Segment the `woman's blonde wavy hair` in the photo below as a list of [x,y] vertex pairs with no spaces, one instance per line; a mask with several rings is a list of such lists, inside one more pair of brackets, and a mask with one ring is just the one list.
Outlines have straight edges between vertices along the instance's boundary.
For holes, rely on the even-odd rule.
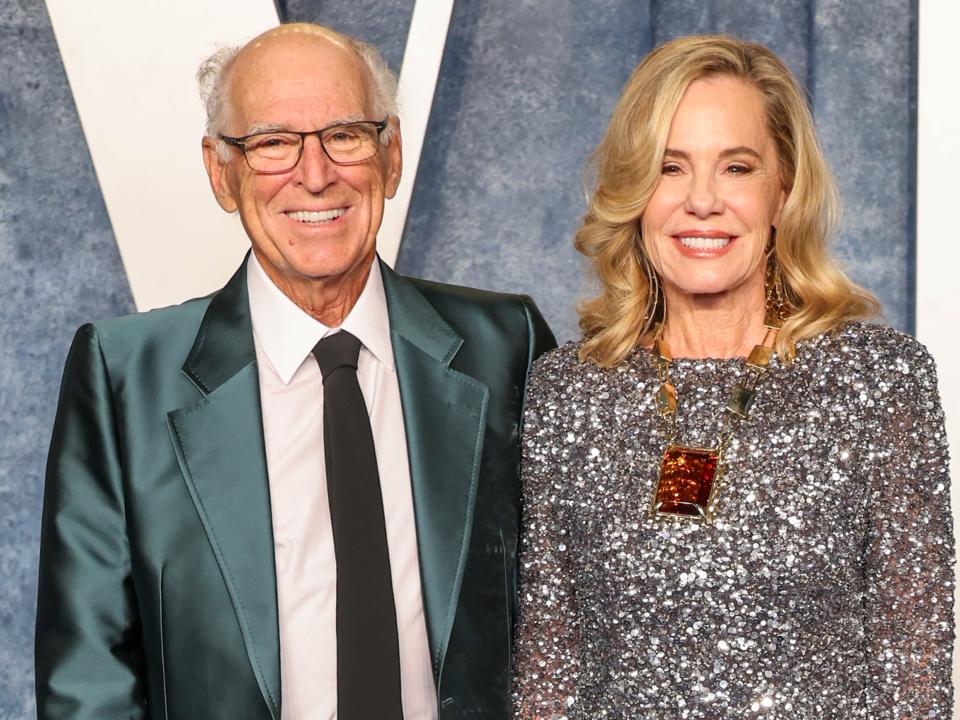
[[730,75],[752,84],[763,95],[769,130],[777,148],[780,179],[788,194],[775,235],[774,248],[791,314],[777,336],[776,351],[788,362],[795,356],[795,341],[831,330],[846,321],[878,314],[880,305],[871,294],[851,282],[828,255],[826,245],[839,222],[840,207],[837,190],[816,138],[812,116],[799,84],[784,63],[766,47],[723,35],[681,37],[654,49],[633,72],[615,108],[605,134],[588,165],[588,209],[575,238],[575,248],[589,259],[602,288],[598,296],[581,302],[578,309],[584,339],[579,358],[606,367],[617,365],[639,344],[665,310],[640,233],[640,218],[660,178],[662,161],[672,117],[690,82],[707,76]]

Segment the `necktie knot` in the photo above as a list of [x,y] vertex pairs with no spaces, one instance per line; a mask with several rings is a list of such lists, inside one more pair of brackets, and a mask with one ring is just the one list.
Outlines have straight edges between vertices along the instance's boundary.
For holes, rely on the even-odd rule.
[[356,371],[358,364],[358,359],[361,342],[353,335],[345,331],[341,331],[334,334],[326,336],[317,343],[312,351],[316,359],[324,381],[337,369],[343,367],[349,367]]

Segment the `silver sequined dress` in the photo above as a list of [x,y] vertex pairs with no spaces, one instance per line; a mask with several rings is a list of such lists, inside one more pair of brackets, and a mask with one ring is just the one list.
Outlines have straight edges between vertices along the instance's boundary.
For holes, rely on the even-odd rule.
[[[946,441],[933,361],[917,341],[885,327],[853,323],[834,333],[800,342],[793,364],[773,363],[760,385],[749,423],[740,427],[726,453],[726,477],[713,527],[650,519],[648,508],[666,438],[654,415],[655,369],[648,352],[637,351],[616,369],[579,363],[573,342],[539,359],[529,386],[523,443],[524,511],[520,580],[521,609],[516,641],[515,705],[517,718],[776,718],[780,719],[949,718],[951,714],[953,548]],[[680,443],[712,446],[730,388],[746,374],[741,360],[674,359],[670,372],[680,398]]]

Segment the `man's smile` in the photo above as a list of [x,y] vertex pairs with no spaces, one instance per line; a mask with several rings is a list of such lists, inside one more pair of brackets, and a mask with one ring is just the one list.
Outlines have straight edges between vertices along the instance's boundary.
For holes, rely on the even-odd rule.
[[347,208],[342,207],[328,210],[318,211],[309,211],[305,210],[289,211],[284,214],[291,219],[299,223],[322,224],[333,222],[339,218],[346,212]]

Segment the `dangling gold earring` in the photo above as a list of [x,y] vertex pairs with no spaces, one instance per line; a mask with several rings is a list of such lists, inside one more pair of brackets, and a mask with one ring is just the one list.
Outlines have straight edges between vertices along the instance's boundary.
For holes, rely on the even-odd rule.
[[771,236],[768,244],[767,263],[765,278],[765,318],[764,325],[771,329],[779,329],[792,312],[787,298],[779,263],[777,258],[775,238],[776,234],[776,228],[771,228]]
[[636,251],[648,282],[648,290],[641,337],[646,337],[654,327],[662,324],[665,305],[660,303],[660,286],[658,277],[641,245],[638,237],[638,246]]

